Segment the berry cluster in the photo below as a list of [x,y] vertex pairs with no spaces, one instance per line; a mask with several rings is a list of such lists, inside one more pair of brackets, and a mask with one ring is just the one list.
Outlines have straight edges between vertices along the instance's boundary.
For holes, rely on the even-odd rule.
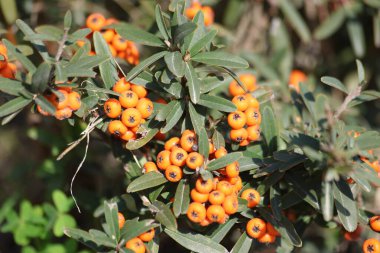
[[[130,250],[136,253],[144,253],[146,252],[146,248],[144,242],[148,243],[149,242],[153,239],[155,235],[155,231],[154,228],[153,228],[148,231],[143,233],[137,237],[133,238],[126,242],[126,243],[125,247]],[[118,221],[119,229],[123,229],[125,222],[125,218],[123,214],[119,212],[118,215]]]
[[254,218],[247,222],[246,228],[247,234],[251,237],[257,239],[260,243],[267,244],[274,243],[276,239],[276,237],[280,236],[280,234],[273,226],[273,225],[259,218]]
[[15,73],[17,69],[16,65],[12,63],[8,62],[7,48],[0,42],[0,76],[3,77],[8,78],[12,78],[12,80],[15,76]]
[[200,2],[196,0],[193,0],[191,5],[190,7],[186,9],[185,14],[191,21],[200,10],[203,14],[204,16],[204,23],[207,27],[208,26],[214,23],[214,13],[213,9],[209,6],[202,6]]
[[[72,117],[72,112],[78,110],[81,106],[81,98],[80,94],[74,91],[69,87],[57,87],[54,92],[50,92],[43,96],[55,107],[56,111],[54,116],[59,120],[63,120]],[[52,116],[48,112],[44,111],[38,104],[37,109],[39,113],[45,116]]]
[[[86,26],[92,30],[93,32],[97,31],[101,32],[102,36],[109,45],[110,50],[113,56],[121,58],[126,60],[130,64],[135,65],[139,63],[139,52],[137,47],[134,43],[123,38],[112,28],[110,26],[118,22],[117,20],[112,18],[107,20],[102,14],[98,13],[94,13],[89,16],[86,21]],[[81,45],[85,42],[80,42],[79,45]],[[94,54],[94,52],[91,53]]]
[[154,107],[152,101],[146,97],[148,93],[144,87],[127,82],[124,77],[116,82],[113,87],[113,91],[120,94],[119,98],[109,98],[104,104],[104,111],[107,116],[112,119],[108,126],[108,131],[114,135],[125,141],[134,140],[140,127],[153,112]]

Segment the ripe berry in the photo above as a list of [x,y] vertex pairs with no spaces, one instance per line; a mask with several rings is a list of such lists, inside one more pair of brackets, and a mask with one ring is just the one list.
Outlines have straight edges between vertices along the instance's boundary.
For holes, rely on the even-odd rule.
[[247,234],[251,237],[257,239],[263,236],[266,232],[266,222],[259,218],[253,218],[247,223],[246,228]]
[[224,209],[226,214],[231,215],[237,212],[238,208],[238,200],[236,196],[235,196],[229,195],[231,196],[227,196],[222,204],[222,205]]
[[170,155],[170,159],[171,163],[178,166],[182,166],[185,165],[188,154],[184,149],[180,148],[173,148]]
[[246,119],[246,123],[249,127],[250,126],[260,125],[261,121],[261,114],[258,109],[254,108],[249,108],[245,111]]
[[202,178],[198,178],[196,181],[195,185],[195,189],[200,193],[207,194],[211,192],[213,187],[212,179],[204,180]]
[[190,193],[191,198],[194,202],[203,203],[207,202],[209,195],[208,193],[201,193],[196,190],[197,189],[192,189]]
[[139,85],[132,84],[131,86],[131,90],[137,94],[140,99],[143,98],[145,98],[147,95],[147,91],[143,86]]
[[112,45],[116,50],[117,51],[122,51],[126,50],[127,46],[127,40],[123,38],[118,34],[116,34],[112,39]]
[[208,197],[208,200],[211,204],[216,205],[220,205],[224,202],[225,198],[225,194],[223,192],[216,190],[215,190],[211,192]]
[[174,147],[178,147],[179,145],[180,139],[177,137],[174,137],[170,138],[170,139],[166,141],[164,146],[165,150],[171,151]]
[[258,241],[261,243],[266,244],[270,244],[275,242],[276,237],[268,233],[265,233],[264,235],[258,238]]
[[164,150],[159,153],[158,152],[157,159],[157,167],[162,170],[165,170],[170,164],[171,166],[170,156],[171,152],[167,150]]
[[114,84],[114,85],[112,89],[113,89],[114,92],[121,93],[126,91],[130,89],[130,83],[126,81],[124,77],[120,79]]
[[217,183],[217,187],[216,188],[217,190],[222,192],[227,196],[231,194],[232,194],[233,190],[232,186],[229,182],[225,181],[221,181]]
[[371,239],[367,239],[363,244],[363,252],[366,253],[380,253],[380,242],[377,240],[373,238],[369,238]]
[[248,133],[246,129],[245,128],[242,128],[238,129],[232,129],[230,132],[230,136],[231,140],[235,142],[240,143],[244,141],[248,138]]
[[165,173],[165,175],[167,179],[171,182],[178,182],[183,177],[183,173],[181,168],[175,165],[170,165],[166,168]]
[[153,162],[146,162],[143,167],[143,171],[144,173],[148,173],[152,171],[158,171],[156,164]]
[[190,204],[187,211],[187,216],[191,222],[199,223],[203,221],[206,217],[206,210],[204,206],[200,203],[194,202]]
[[75,111],[78,110],[81,106],[81,97],[79,93],[75,92],[70,92],[68,96],[68,107],[71,107],[69,108]]
[[215,151],[215,158],[219,158],[224,156],[227,155],[227,151],[224,147],[220,147],[219,149]]
[[369,222],[370,224],[371,229],[376,232],[380,232],[380,216],[373,216],[370,220]]
[[207,219],[213,222],[223,223],[225,215],[225,212],[223,208],[219,205],[210,205],[207,209],[206,213]]
[[138,102],[136,106],[136,108],[141,114],[144,119],[149,117],[153,112],[153,104],[151,100],[147,98],[141,98]]
[[235,162],[226,166],[226,175],[231,178],[235,178],[235,177],[239,176],[239,163],[237,162]]
[[128,130],[126,126],[119,120],[113,120],[109,123],[108,127],[108,131],[112,134],[117,136],[121,136],[125,134],[127,131]]
[[233,102],[236,106],[238,111],[244,111],[248,108],[249,104],[249,101],[246,95],[236,95],[232,100],[232,104]]
[[145,253],[145,246],[143,242],[140,238],[135,237],[135,238],[132,239],[126,242],[126,248],[131,250],[136,253]]
[[125,221],[125,218],[123,214],[119,212],[118,213],[118,225],[120,230],[124,225]]
[[252,208],[258,205],[260,201],[260,195],[256,190],[252,189],[247,189],[243,191],[241,195],[241,198],[246,199],[248,201],[247,206],[250,208]]
[[105,17],[102,14],[96,13],[89,15],[86,21],[86,26],[92,30],[93,31],[100,31],[101,29],[104,25],[106,21]]
[[195,148],[196,144],[197,144],[196,135],[194,131],[189,130],[185,130],[182,135],[180,141],[181,146],[185,151],[189,152],[193,151],[197,151],[197,148]]
[[186,164],[189,168],[194,170],[202,166],[204,162],[204,160],[203,156],[196,152],[193,152],[189,154],[186,159]]
[[247,121],[247,117],[246,114],[240,111],[236,111],[229,114],[227,120],[230,127],[234,129],[239,129],[243,128]]
[[151,229],[138,236],[138,239],[139,237],[142,241],[147,242],[151,241],[154,237],[155,236],[155,232],[154,228]]
[[136,93],[130,90],[127,90],[123,92],[122,92],[120,97],[119,95],[119,100],[122,107],[127,108],[131,108],[136,107],[137,104],[139,99]]
[[125,110],[124,110],[121,116],[121,120],[125,126],[130,127],[134,127],[140,124],[141,120],[142,119],[141,114],[137,109],[133,108],[129,108]]
[[63,120],[71,117],[72,115],[72,110],[69,108],[67,107],[62,109],[56,110],[55,115],[56,119],[61,120]]

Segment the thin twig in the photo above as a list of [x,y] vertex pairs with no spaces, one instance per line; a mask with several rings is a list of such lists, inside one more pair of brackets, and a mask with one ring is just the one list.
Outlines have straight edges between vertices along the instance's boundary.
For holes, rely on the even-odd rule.
[[70,28],[64,28],[64,32],[61,40],[58,45],[59,45],[56,56],[55,57],[55,62],[58,63],[63,53],[63,52],[65,45],[65,44],[67,40],[69,29]]
[[346,97],[343,103],[342,104],[335,113],[334,116],[335,119],[338,119],[341,114],[347,109],[349,103],[361,94],[362,88],[363,87],[359,85],[359,86],[352,90]]

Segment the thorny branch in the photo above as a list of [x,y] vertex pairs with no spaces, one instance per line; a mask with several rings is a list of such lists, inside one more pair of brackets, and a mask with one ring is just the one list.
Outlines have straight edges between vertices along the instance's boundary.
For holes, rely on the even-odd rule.
[[335,119],[338,119],[341,114],[347,109],[349,103],[361,94],[362,88],[362,87],[360,84],[359,86],[352,90],[346,97],[344,101],[335,113],[334,116]]

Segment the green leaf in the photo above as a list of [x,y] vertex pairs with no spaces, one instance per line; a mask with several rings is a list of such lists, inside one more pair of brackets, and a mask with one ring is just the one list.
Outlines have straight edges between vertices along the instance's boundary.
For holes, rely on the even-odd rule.
[[190,98],[193,103],[196,104],[199,102],[200,96],[200,81],[194,69],[191,64],[190,62],[186,63],[185,74],[185,76],[187,80],[187,85],[189,89]]
[[174,44],[177,45],[177,43],[182,43],[182,42],[186,36],[190,35],[197,27],[196,23],[188,22],[179,26],[175,29],[174,36]]
[[334,181],[333,189],[334,199],[335,204],[338,214],[340,220],[345,230],[349,232],[353,232],[357,227],[357,208],[356,203],[351,190],[348,184],[343,178],[338,181]]
[[48,84],[50,80],[50,74],[52,67],[49,63],[45,62],[44,62],[40,65],[39,65],[35,73],[33,74],[32,81],[31,89],[33,92],[42,93],[45,91],[48,86]]
[[321,77],[321,82],[322,82],[330,86],[340,90],[341,91],[347,94],[349,93],[349,92],[346,86],[339,80],[333,77],[326,76],[322,76],[324,77]]
[[141,29],[140,29],[133,25],[125,23],[121,23],[116,26],[116,31],[119,35],[128,40],[141,44],[148,46],[157,47],[164,47],[165,45],[162,40],[157,37],[154,35]]
[[177,222],[175,217],[168,205],[166,205],[163,203],[159,201],[155,201],[149,206],[155,213],[156,211],[155,219],[161,223],[164,226],[169,229],[176,230],[177,230]]
[[67,228],[73,228],[76,226],[76,222],[74,218],[72,216],[65,214],[59,214],[53,228],[53,232],[56,237],[60,237],[64,234],[64,230]]
[[141,62],[136,66],[132,69],[131,69],[126,78],[128,82],[131,81],[143,71],[143,70],[151,65],[163,57],[169,52],[166,51],[161,51],[149,57]]
[[0,1],[0,6],[2,10],[3,11],[1,11],[4,18],[8,25],[10,25],[14,23],[18,17],[18,12],[17,7],[16,0],[4,0]]
[[185,73],[185,69],[186,65],[182,58],[182,54],[180,52],[176,51],[175,52],[171,52],[166,54],[164,58],[166,64],[168,68],[174,75],[178,77],[182,77]]
[[[99,68],[104,84],[105,88],[110,89],[116,82],[119,79],[116,65],[114,61],[107,61],[100,64]],[[95,32],[93,36],[95,50],[97,55],[102,56],[108,57],[109,59],[113,58],[108,44],[107,44],[100,32]]]
[[311,39],[310,31],[302,17],[295,7],[291,1],[285,0],[280,0],[279,3],[281,11],[283,12],[286,18],[290,23],[293,27],[298,35],[302,40],[304,42],[309,42]]
[[73,200],[66,197],[66,196],[63,192],[59,190],[55,190],[52,194],[53,201],[58,211],[64,213],[69,212],[73,204]]
[[345,9],[346,8],[342,7],[340,9],[335,11],[331,13],[331,15],[324,20],[316,29],[314,32],[314,37],[318,40],[322,40],[327,38],[336,32],[343,24],[345,20]]
[[118,241],[120,237],[120,232],[118,222],[118,207],[116,202],[110,202],[104,201],[104,210],[106,222],[108,226],[109,229],[108,234],[115,242],[119,242]]
[[322,187],[321,204],[322,214],[325,221],[329,221],[333,218],[334,206],[334,199],[332,189],[332,183],[331,181],[323,180],[322,183]]
[[169,131],[176,125],[183,114],[185,109],[185,105],[184,101],[183,101],[176,103],[171,109],[167,115],[166,119],[166,123],[165,127],[161,128],[161,133],[165,133]]
[[204,48],[212,42],[218,31],[213,29],[208,32],[200,39],[195,42],[191,47],[190,45],[189,51],[191,56],[195,56],[198,53]]
[[128,193],[132,192],[136,192],[154,187],[160,185],[161,185],[167,182],[166,178],[159,172],[152,172],[145,174],[134,180],[128,185],[127,190]]
[[67,236],[76,240],[96,251],[101,251],[102,249],[102,247],[95,242],[93,237],[87,232],[79,229],[71,228],[66,228],[64,231],[64,232]]
[[239,159],[239,168],[240,172],[247,171],[254,169],[260,168],[259,167],[259,165],[254,161],[256,160],[249,157],[243,157]]
[[305,201],[310,204],[313,208],[317,209],[321,209],[320,208],[317,195],[316,195],[315,191],[313,192],[308,185],[305,184],[301,177],[297,177],[297,176],[291,173],[286,173],[285,178],[293,187],[296,193]]
[[234,217],[235,218],[231,218],[225,223],[220,225],[214,230],[212,232],[209,237],[214,241],[218,243],[220,243],[223,239],[230,231],[237,222],[238,220],[238,218]]
[[18,96],[24,94],[28,94],[31,98],[32,96],[32,94],[26,90],[26,89],[22,83],[22,82],[8,78],[0,77],[0,91],[11,95]]
[[25,107],[30,104],[32,100],[20,96],[11,100],[0,106],[0,117],[3,117],[13,113]]
[[281,227],[278,229],[281,235],[289,239],[290,243],[294,246],[298,247],[302,247],[302,241],[296,230],[293,225],[287,218],[283,217],[282,216],[282,220],[278,222],[281,224]]
[[169,39],[170,35],[165,23],[165,21],[163,17],[162,12],[160,5],[157,4],[155,10],[155,14],[157,25],[161,34],[167,42]]
[[212,143],[213,143],[216,150],[222,148],[220,147],[225,147],[225,140],[223,136],[219,131],[215,129],[215,130],[212,136]]
[[186,214],[190,201],[190,187],[188,183],[184,180],[181,180],[178,184],[177,189],[175,193],[173,207],[173,211],[175,216],[177,217],[182,214]]
[[[32,44],[36,49],[45,61],[49,61],[50,57],[48,53],[48,51],[44,43],[40,40],[31,40]],[[26,36],[31,36],[36,34],[25,22],[19,19],[17,21],[16,19],[16,24],[19,28],[24,34]]]
[[196,107],[190,102],[188,104],[188,108],[190,116],[191,121],[194,129],[196,133],[197,134],[199,135],[200,134],[202,129],[204,129],[204,117],[198,112]]
[[89,232],[93,239],[95,241],[99,244],[105,246],[113,248],[117,247],[117,242],[116,242],[109,237],[108,236],[107,234],[101,231],[94,229],[90,229]]
[[209,153],[209,145],[208,136],[205,128],[201,128],[201,129],[198,136],[198,149],[200,154],[204,157],[208,157]]
[[69,30],[71,28],[72,20],[72,14],[70,10],[68,10],[65,15],[64,20],[64,28]]
[[263,117],[261,118],[263,119],[261,124],[262,134],[265,143],[267,147],[270,154],[277,150],[278,144],[279,128],[278,130],[277,120],[274,113],[272,108],[269,106],[265,106],[262,112]]
[[54,106],[52,105],[50,101],[48,101],[45,97],[41,95],[37,95],[37,96],[34,100],[41,108],[42,110],[47,112],[51,115],[54,115],[56,110]]
[[221,245],[217,243],[211,239],[201,235],[202,234],[195,234],[190,232],[184,233],[177,231],[166,229],[165,228],[164,232],[175,241],[187,249],[193,251],[200,253],[227,253],[228,251]]
[[136,140],[131,140],[127,142],[126,147],[127,149],[131,150],[135,150],[140,148],[149,142],[159,131],[161,124],[160,122],[153,120],[151,120],[145,128],[148,130],[144,131],[144,137],[140,138]]
[[150,230],[151,229],[158,226],[158,224],[154,223],[154,219],[148,219],[140,221],[136,220],[138,219],[135,219],[131,220],[127,220],[121,230],[121,238],[125,241],[127,241],[142,234],[143,233]]
[[201,94],[203,95],[200,95],[199,105],[201,105],[209,108],[212,109],[225,112],[233,112],[237,110],[237,108],[235,104],[234,104],[229,100],[223,98],[219,96],[215,96],[206,94]]
[[270,187],[270,202],[271,208],[276,219],[277,220],[281,220],[282,216],[282,209],[281,196],[280,194],[278,185],[272,185],[274,186]]
[[361,83],[365,82],[365,72],[362,62],[360,60],[356,60],[357,70],[358,75],[359,83]]
[[206,93],[225,85],[230,81],[229,78],[225,78],[222,76],[209,76],[201,80],[201,84],[200,91],[202,94]]
[[235,55],[219,51],[214,51],[212,52],[202,52],[198,54],[193,57],[191,57],[191,60],[205,64],[216,66],[218,66],[228,68],[246,68],[249,66],[247,61]]
[[365,102],[372,101],[380,98],[380,92],[373,90],[366,90],[362,92],[360,92],[362,93],[348,104],[348,108],[350,108],[357,105],[361,104]]
[[379,147],[380,147],[380,135],[376,132],[366,132],[355,138],[355,140],[357,147],[361,150],[366,150],[375,149]]
[[230,164],[234,162],[239,160],[243,155],[242,156],[242,152],[234,152],[226,155],[217,159],[213,160],[210,162],[209,162],[207,166],[207,170],[212,171],[217,170]]
[[353,48],[353,50],[356,56],[360,58],[364,56],[365,54],[366,49],[366,45],[365,40],[366,42],[364,30],[361,23],[356,19],[352,19],[347,22],[347,29],[350,41]]
[[252,243],[252,239],[244,232],[240,237],[230,252],[231,253],[248,253],[251,247]]
[[2,41],[7,48],[9,54],[19,60],[20,62],[26,69],[30,73],[34,73],[36,70],[37,69],[33,63],[25,56],[23,54],[19,49],[15,47],[12,43],[5,39],[2,40]]

